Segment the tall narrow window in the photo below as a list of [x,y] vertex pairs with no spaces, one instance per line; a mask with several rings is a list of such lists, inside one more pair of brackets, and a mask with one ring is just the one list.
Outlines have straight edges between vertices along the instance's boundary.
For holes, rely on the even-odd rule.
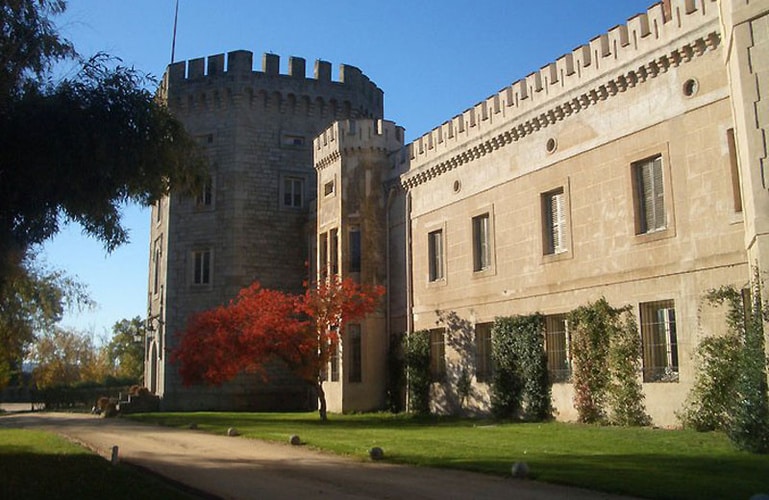
[[429,281],[435,281],[442,280],[444,276],[443,249],[443,230],[437,230],[428,233],[428,250]]
[[545,346],[548,363],[548,371],[552,382],[566,382],[570,380],[571,376],[571,338],[568,329],[567,318],[565,314],[545,316]]
[[349,368],[348,381],[352,383],[362,382],[362,345],[361,328],[359,324],[352,324],[348,326],[348,333],[349,345],[347,351],[349,354]]
[[673,300],[660,301],[640,304],[640,321],[643,357],[643,382],[671,382],[678,381],[678,374],[679,366],[677,344],[676,317]]
[[161,256],[161,241],[163,241],[159,238],[154,242],[153,257],[153,294],[157,294],[159,291],[160,274]]
[[472,218],[473,234],[473,267],[474,271],[480,271],[488,269],[491,265],[490,221],[488,213]]
[[335,275],[339,273],[338,264],[339,257],[338,250],[338,229],[331,229],[329,236],[329,264],[330,272]]
[[193,252],[193,263],[194,267],[193,272],[193,283],[197,285],[210,284],[211,280],[211,253],[208,249],[204,251],[197,251]]
[[643,234],[665,229],[666,225],[665,197],[663,181],[662,158],[659,154],[658,156],[633,164],[633,168],[636,214],[636,234]]
[[322,233],[319,238],[318,249],[318,258],[319,278],[321,279],[325,278],[328,274],[329,269],[328,266],[328,233]]
[[361,272],[361,258],[362,254],[361,241],[361,233],[359,228],[352,228],[349,233],[349,238],[350,272]]
[[731,128],[727,130],[727,140],[729,155],[731,180],[732,182],[732,189],[734,204],[734,208],[735,212],[743,212],[739,175],[738,161],[736,145],[734,133],[734,129]]
[[435,329],[430,331],[430,371],[432,381],[444,381],[446,369],[445,360],[445,346],[444,329]]
[[301,208],[303,205],[304,179],[299,177],[291,177],[289,176],[284,178],[283,183],[283,205],[287,207],[296,208]]
[[330,381],[335,382],[339,382],[339,342],[333,342],[329,347],[330,351],[329,355],[330,373]]
[[196,204],[200,207],[207,207],[212,205],[213,199],[213,183],[212,179],[209,175],[205,181],[200,191],[197,196],[196,200]]
[[484,323],[482,324],[477,324],[475,328],[476,367],[476,382],[487,382],[491,379],[492,371],[491,340],[491,323]]
[[566,219],[565,200],[563,188],[542,195],[543,222],[544,232],[544,253],[547,255],[561,253],[567,250],[565,238]]

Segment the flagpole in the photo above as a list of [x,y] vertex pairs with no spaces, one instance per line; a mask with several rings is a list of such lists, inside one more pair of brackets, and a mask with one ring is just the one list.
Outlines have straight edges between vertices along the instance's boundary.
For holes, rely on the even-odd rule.
[[171,64],[173,64],[175,60],[175,48],[176,40],[177,26],[179,6],[179,0],[176,0],[175,11],[173,30],[172,44],[171,53]]

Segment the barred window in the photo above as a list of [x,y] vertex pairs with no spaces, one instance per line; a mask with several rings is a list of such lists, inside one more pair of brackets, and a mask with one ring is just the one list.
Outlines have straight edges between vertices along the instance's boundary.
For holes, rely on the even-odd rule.
[[673,299],[640,304],[640,322],[643,358],[643,382],[678,382],[679,365],[677,343],[676,319]]
[[568,382],[571,378],[571,338],[568,326],[567,315],[563,314],[549,315],[545,317],[545,346],[548,363],[548,371],[552,382]]

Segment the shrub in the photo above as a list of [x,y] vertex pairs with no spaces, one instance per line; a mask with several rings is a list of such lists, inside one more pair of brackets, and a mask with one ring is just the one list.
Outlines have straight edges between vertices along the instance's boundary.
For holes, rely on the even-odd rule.
[[431,381],[430,372],[430,339],[428,331],[422,330],[407,335],[404,339],[404,354],[408,384],[408,393],[409,397],[408,404],[410,411],[419,414],[430,414],[429,402]]
[[651,424],[651,419],[645,410],[642,386],[638,376],[641,370],[641,341],[636,322],[629,310],[624,310],[618,318],[616,326],[611,332],[609,355],[609,369],[611,380],[608,397],[608,401],[610,409],[610,422],[616,425],[633,426],[643,426]]
[[699,362],[695,383],[687,397],[683,411],[678,415],[684,425],[701,431],[724,430],[736,446],[747,451],[758,453],[769,453],[769,392],[766,379],[767,361],[765,352],[763,324],[767,317],[767,307],[761,301],[760,279],[754,275],[753,290],[741,291],[730,285],[709,291],[705,296],[705,302],[716,306],[727,305],[726,331],[721,334],[706,337],[699,343],[695,355]]
[[647,414],[643,403],[644,397],[638,375],[640,371],[641,355],[640,334],[628,307],[612,308],[604,297],[597,301],[573,310],[567,318],[572,329],[572,350],[573,372],[572,378],[575,390],[574,402],[579,421],[586,423],[613,423],[619,425],[648,425],[651,420]]
[[498,418],[508,418],[520,416],[528,420],[542,420],[550,418],[552,414],[551,397],[551,389],[547,372],[547,361],[544,345],[543,327],[545,319],[539,314],[498,318],[492,328],[492,359],[494,366],[491,387],[491,405],[494,416]]

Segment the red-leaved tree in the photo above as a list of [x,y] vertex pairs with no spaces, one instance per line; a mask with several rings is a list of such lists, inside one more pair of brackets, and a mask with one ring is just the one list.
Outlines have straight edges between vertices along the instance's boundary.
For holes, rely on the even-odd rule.
[[326,420],[326,402],[322,374],[339,341],[338,333],[346,323],[359,320],[375,310],[379,299],[385,293],[382,286],[362,286],[349,279],[342,280],[332,277],[298,295],[263,288],[257,282],[239,292],[238,296],[227,305],[199,313],[191,317],[185,330],[178,333],[180,341],[172,353],[172,361],[177,364],[184,384],[221,384],[232,379],[241,372],[259,373],[267,379],[265,364],[275,358],[282,360],[296,375],[313,386],[318,393],[320,418]]

